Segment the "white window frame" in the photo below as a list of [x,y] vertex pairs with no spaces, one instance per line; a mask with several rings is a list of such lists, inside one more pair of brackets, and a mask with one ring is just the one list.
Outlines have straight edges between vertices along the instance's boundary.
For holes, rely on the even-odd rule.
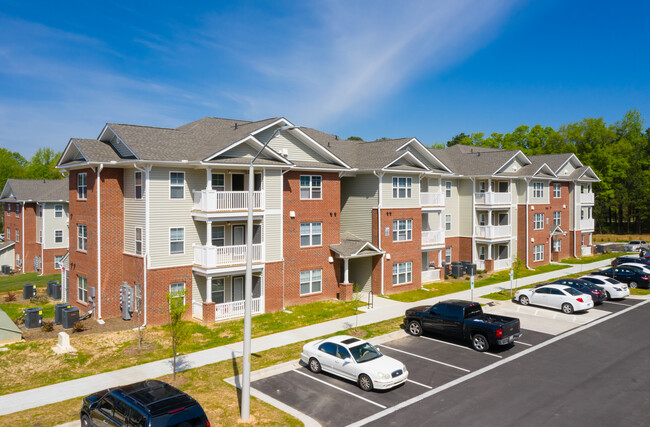
[[20,205],[18,202],[16,205],[16,211],[15,209],[16,217],[17,218],[21,217],[20,216],[20,210],[21,212]]
[[452,182],[450,181],[445,181],[445,197],[448,198],[452,197]]
[[554,211],[553,214],[553,224],[556,226],[561,226],[561,211]]
[[[225,246],[226,239],[225,238],[226,234],[225,233],[225,226],[221,225],[212,225],[212,237],[211,242],[208,242],[213,246],[217,247],[221,247]],[[215,230],[217,229],[221,229],[222,233],[221,237],[215,237]],[[221,241],[222,245],[216,244],[215,244],[215,241]]]
[[392,177],[392,199],[404,199],[412,197],[412,177]]
[[[169,230],[169,255],[183,255],[185,252],[185,227],[170,227]],[[177,232],[179,231],[177,230],[182,230],[182,239],[180,239],[172,240],[172,232],[173,230]],[[177,251],[179,250],[174,251],[172,250],[172,246],[174,243],[178,243],[181,242],[182,244],[182,251]]]
[[6,241],[10,241],[11,239],[11,230],[10,228],[6,228],[5,242]]
[[[212,180],[212,190],[216,191],[221,192],[225,191],[225,174],[221,173],[213,173],[211,178]],[[222,180],[222,184],[220,185],[215,184],[215,178],[220,176]]]
[[56,270],[60,270],[61,268],[61,263],[63,256],[61,255],[55,255],[54,258],[54,267]]
[[[306,270],[300,272],[300,294],[301,296],[317,294],[322,293],[322,269],[316,269],[312,270]],[[309,288],[309,292],[303,292],[303,285],[307,285]]]
[[[143,228],[141,227],[135,227],[134,238],[135,243],[134,244],[135,254],[138,255],[142,255],[143,253]],[[138,239],[138,231],[140,235]]]
[[412,283],[412,262],[404,262],[400,263],[393,263],[393,285],[396,286]]
[[87,252],[87,243],[88,239],[87,230],[87,225],[83,224],[77,224],[77,249],[78,251]]
[[62,218],[63,216],[63,205],[59,204],[55,204],[57,205],[54,205],[54,214],[55,218]]
[[445,250],[445,262],[446,264],[450,264],[452,261],[452,247],[446,247]]
[[78,280],[78,288],[77,297],[78,301],[80,301],[86,303],[88,302],[88,289],[87,278],[83,276],[77,276]]
[[182,293],[182,303],[184,306],[186,302],[185,287],[185,282],[173,282],[175,283],[170,283],[169,287],[169,291],[171,298],[170,297],[170,302],[179,297],[174,297],[174,292],[179,292],[179,289],[174,290],[173,287],[180,288],[180,292]]
[[554,252],[560,252],[561,250],[561,240],[558,238],[554,238],[552,243]]
[[[322,200],[323,186],[322,187],[323,181],[321,175],[300,175],[299,181],[300,187],[300,200]],[[307,190],[309,196],[303,197],[303,190]],[[308,185],[303,185],[303,178],[308,179]],[[316,186],[316,180],[318,183]]]
[[450,231],[452,228],[452,215],[450,214],[445,214],[445,231]]
[[553,186],[553,197],[556,198],[561,198],[561,184],[559,183],[554,183]]
[[[63,230],[55,230],[54,233],[54,242],[57,243],[63,243]],[[59,235],[60,233],[60,237]]]
[[[322,222],[311,222],[307,223],[300,223],[300,248],[309,247],[318,247],[322,246]],[[306,238],[308,244],[303,244],[303,238]]]
[[15,229],[15,240],[16,242],[20,242],[20,229],[16,228],[18,229]]
[[43,239],[43,230],[41,230],[43,229],[39,230],[38,234],[38,238],[37,243],[41,243],[42,245]]
[[85,173],[79,173],[77,176],[77,199],[80,200],[87,200],[87,176],[88,174],[84,172]]
[[412,219],[399,219],[393,221],[393,242],[412,241]]
[[134,199],[139,200],[143,199],[144,194],[143,177],[143,173],[140,171],[135,171],[134,176]]
[[535,198],[543,198],[544,196],[544,183],[542,182],[534,182],[532,183],[533,187],[533,192],[532,197]]
[[[221,277],[219,278],[212,278],[211,296],[212,300],[215,304],[220,304],[225,302],[225,278]],[[221,301],[218,301],[214,294],[218,294],[221,293]],[[216,286],[217,290],[214,290]],[[218,288],[221,287],[221,289]]]
[[533,221],[534,229],[535,230],[540,230],[544,228],[544,214],[542,213],[536,213],[535,212]]
[[[185,172],[179,171],[169,171],[169,200],[185,200]],[[172,176],[175,174],[180,174],[182,177],[182,184],[172,182]],[[182,196],[183,197],[174,197],[173,190],[178,190],[180,187]]]
[[534,245],[534,260],[535,262],[544,260],[544,246],[543,244],[541,245]]

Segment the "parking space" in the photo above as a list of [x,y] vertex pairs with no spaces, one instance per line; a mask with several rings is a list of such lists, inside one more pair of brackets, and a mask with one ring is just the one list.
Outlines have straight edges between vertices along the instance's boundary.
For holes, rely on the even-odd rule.
[[609,313],[615,313],[640,303],[645,300],[640,299],[626,298],[627,299],[606,301],[602,304],[595,307],[594,309],[597,310],[605,311]]

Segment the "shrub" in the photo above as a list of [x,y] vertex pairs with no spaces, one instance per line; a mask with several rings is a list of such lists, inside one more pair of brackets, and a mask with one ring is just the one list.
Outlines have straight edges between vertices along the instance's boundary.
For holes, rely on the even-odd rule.
[[470,277],[468,276],[464,278],[466,279],[464,280],[469,281],[470,279]]
[[444,279],[447,280],[448,280],[448,275],[444,275]]
[[72,332],[75,333],[81,332],[85,330],[85,326],[82,322],[78,321],[73,325]]
[[24,311],[21,311],[18,316],[14,319],[14,323],[18,326],[22,326],[20,325],[24,324],[25,315]]
[[12,292],[8,292],[4,299],[5,302],[9,302],[16,301],[17,299],[16,294]]
[[41,331],[46,332],[50,332],[54,330],[54,322],[50,321],[43,321],[42,324]]
[[48,296],[44,295],[37,295],[37,296],[30,298],[30,303],[35,304],[45,304],[49,303],[50,300]]

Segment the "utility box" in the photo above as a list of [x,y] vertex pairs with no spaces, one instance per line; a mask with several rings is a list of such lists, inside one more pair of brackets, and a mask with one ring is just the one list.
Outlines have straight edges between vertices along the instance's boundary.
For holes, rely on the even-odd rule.
[[75,307],[71,307],[62,309],[62,327],[65,329],[69,329],[73,328],[75,323],[79,321],[79,309]]
[[24,310],[25,316],[25,329],[34,329],[42,327],[42,309],[37,307],[38,308],[28,308]]
[[120,286],[120,303],[122,314],[123,320],[131,320],[134,309],[134,289],[126,283]]
[[61,303],[55,305],[55,318],[54,323],[57,324],[62,324],[63,310],[71,307],[72,306],[68,303]]
[[451,270],[452,275],[458,277],[462,277],[464,274],[464,268],[462,264],[452,264],[452,272]]
[[62,284],[57,282],[52,285],[52,293],[51,298],[55,300],[61,300],[62,298]]
[[32,283],[28,283],[30,284],[24,284],[23,289],[23,298],[24,300],[28,300],[36,296],[37,289],[36,288],[36,284]]
[[2,265],[2,274],[6,275],[10,274],[11,270],[11,266],[7,265]]
[[53,295],[53,285],[60,283],[59,281],[55,280],[51,281],[47,281],[47,285],[46,292],[47,296],[50,297],[54,298]]
[[477,274],[477,264],[469,264],[465,265],[465,273],[472,276]]

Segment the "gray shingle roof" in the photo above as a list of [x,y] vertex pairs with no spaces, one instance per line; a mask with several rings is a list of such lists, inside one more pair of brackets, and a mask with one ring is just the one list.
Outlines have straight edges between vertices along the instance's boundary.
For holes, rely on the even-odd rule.
[[2,192],[2,197],[1,201],[5,202],[28,201],[44,202],[45,201],[68,201],[68,179],[52,180],[9,179],[8,179]]
[[470,146],[458,144],[444,149],[430,149],[431,152],[451,169],[454,173],[466,176],[481,176],[492,175],[508,161],[520,151],[518,150],[504,150],[486,147]]
[[547,164],[553,171],[553,172],[557,173],[560,167],[566,163],[572,155],[571,153],[561,153],[557,154],[553,154],[537,155],[529,156],[530,160],[537,159]]
[[[330,245],[330,249],[344,258],[350,257],[356,255],[360,255],[365,254],[369,256],[374,255],[381,254],[381,252],[376,252],[371,245],[371,243],[348,232],[341,233],[340,244]],[[369,246],[365,250],[363,246]],[[364,251],[359,252],[362,248]]]

